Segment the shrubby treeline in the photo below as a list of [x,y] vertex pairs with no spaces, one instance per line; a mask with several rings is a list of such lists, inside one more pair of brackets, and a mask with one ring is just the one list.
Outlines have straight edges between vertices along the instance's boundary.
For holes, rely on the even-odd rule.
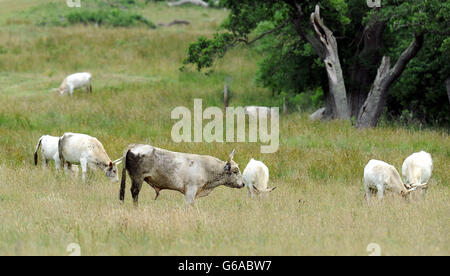
[[264,56],[259,60],[259,69],[256,79],[262,86],[270,88],[277,95],[287,96],[291,101],[299,99],[297,95],[322,88],[327,117],[351,120],[359,127],[375,126],[383,114],[388,118],[409,116],[410,120],[450,126],[450,107],[444,82],[449,77],[450,29],[450,3],[437,0],[426,1],[414,0],[407,1],[383,0],[381,8],[372,9],[367,6],[366,1],[354,0],[274,1],[222,0],[221,4],[231,11],[222,25],[223,29],[211,38],[201,37],[189,46],[188,55],[183,62],[195,64],[198,70],[212,66],[214,59],[223,57],[230,48],[239,44],[252,45]]

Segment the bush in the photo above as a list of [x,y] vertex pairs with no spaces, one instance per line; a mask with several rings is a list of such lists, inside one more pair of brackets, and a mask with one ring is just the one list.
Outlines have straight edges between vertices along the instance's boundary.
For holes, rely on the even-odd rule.
[[124,11],[117,9],[112,9],[110,10],[101,10],[91,11],[87,10],[83,11],[77,11],[79,10],[71,11],[67,16],[67,22],[72,25],[75,24],[88,24],[107,25],[115,27],[128,27],[142,25],[152,28],[157,27],[153,23],[140,15]]
[[[100,0],[95,0],[97,1],[83,2],[82,8],[68,9],[65,5],[65,3],[50,3],[40,8],[46,11],[44,16],[40,17],[37,24],[43,26],[67,26],[77,24],[93,24],[101,26],[124,27],[145,26],[151,28],[156,28],[156,25],[149,20],[134,11],[147,4],[145,1],[131,0],[118,0],[113,2]],[[31,13],[40,13],[40,9],[33,9]]]

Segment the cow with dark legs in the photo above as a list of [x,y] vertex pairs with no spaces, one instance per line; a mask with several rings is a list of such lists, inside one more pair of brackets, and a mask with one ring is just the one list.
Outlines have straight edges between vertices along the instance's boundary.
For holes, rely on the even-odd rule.
[[166,189],[178,191],[185,195],[185,201],[187,205],[193,205],[195,198],[202,197],[207,195],[216,187],[222,185],[234,188],[242,188],[244,185],[238,165],[232,160],[236,151],[234,149],[227,161],[223,161],[211,156],[174,152],[148,145],[131,145],[126,151],[123,157],[123,166],[119,200],[123,202],[125,193],[126,177],[127,171],[132,181],[131,192],[135,206],[137,205],[139,193],[142,187],[143,181],[147,182],[156,192],[155,200],[158,197],[160,190]]

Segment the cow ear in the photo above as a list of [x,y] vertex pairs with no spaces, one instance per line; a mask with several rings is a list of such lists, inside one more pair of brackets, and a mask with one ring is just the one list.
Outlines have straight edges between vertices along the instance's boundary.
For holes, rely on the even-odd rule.
[[229,161],[227,161],[225,165],[224,169],[226,172],[230,172],[231,170],[231,165]]

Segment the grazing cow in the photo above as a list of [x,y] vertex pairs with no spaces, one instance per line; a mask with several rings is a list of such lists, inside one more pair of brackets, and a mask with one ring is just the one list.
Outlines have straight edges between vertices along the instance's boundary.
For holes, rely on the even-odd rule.
[[[60,160],[59,156],[58,147],[59,137],[47,135],[41,136],[35,149],[34,156],[34,162],[37,166],[38,158],[38,153],[39,147],[41,148],[42,162],[42,168],[46,168],[49,161],[54,160],[57,171],[60,167]],[[74,165],[70,168],[74,174],[78,173],[78,166]]]
[[404,178],[405,184],[408,187],[414,187],[419,186],[423,184],[428,184],[427,183],[431,177],[432,172],[433,168],[433,164],[431,156],[428,152],[420,151],[412,154],[405,159],[402,166],[402,174]]
[[59,139],[58,146],[60,159],[62,164],[67,164],[70,169],[72,164],[80,164],[82,171],[82,178],[84,182],[86,179],[87,168],[95,169],[98,168],[103,170],[105,174],[111,181],[118,182],[119,180],[118,176],[117,165],[121,163],[121,158],[115,161],[111,161],[102,144],[95,138],[84,134],[72,133],[66,133]]
[[202,197],[208,195],[216,186],[223,185],[234,188],[240,188],[244,187],[241,174],[238,165],[232,160],[235,153],[235,150],[230,154],[229,159],[225,162],[211,156],[174,152],[148,145],[131,145],[126,151],[123,157],[124,163],[122,173],[122,177],[119,198],[123,203],[124,199],[126,180],[126,174],[127,170],[132,181],[131,192],[135,206],[138,204],[138,196],[142,186],[142,182],[145,181],[155,190],[156,194],[155,201],[159,195],[160,190],[166,189],[178,191],[185,195],[185,201],[187,205],[192,205],[196,197]]
[[92,92],[91,80],[92,76],[91,73],[85,72],[81,73],[77,73],[67,76],[63,81],[59,89],[58,88],[58,92],[62,95],[68,92],[71,97],[74,89],[82,88],[86,88],[86,92]]
[[395,167],[389,164],[382,161],[376,160],[370,160],[364,169],[364,185],[366,198],[368,202],[375,190],[377,193],[378,199],[382,199],[385,191],[390,191],[396,194],[403,195],[401,196],[405,197],[413,191],[417,189],[419,186],[409,189],[404,185],[398,172]]
[[248,189],[248,193],[253,197],[255,193],[259,195],[270,192],[276,188],[276,187],[268,189],[267,186],[269,179],[269,171],[267,167],[263,162],[255,160],[252,158],[247,165],[243,172],[243,181],[245,185]]
[[38,151],[41,146],[42,163],[42,167],[45,168],[50,160],[54,160],[56,169],[60,169],[60,163],[58,151],[58,145],[59,137],[52,136],[48,135],[44,135],[39,138],[34,154],[34,164],[37,165],[38,161]]
[[245,106],[244,109],[244,113],[250,115],[248,116],[258,117],[258,113],[264,114],[265,113],[267,117],[270,117],[271,115],[271,109],[270,107],[260,106]]

